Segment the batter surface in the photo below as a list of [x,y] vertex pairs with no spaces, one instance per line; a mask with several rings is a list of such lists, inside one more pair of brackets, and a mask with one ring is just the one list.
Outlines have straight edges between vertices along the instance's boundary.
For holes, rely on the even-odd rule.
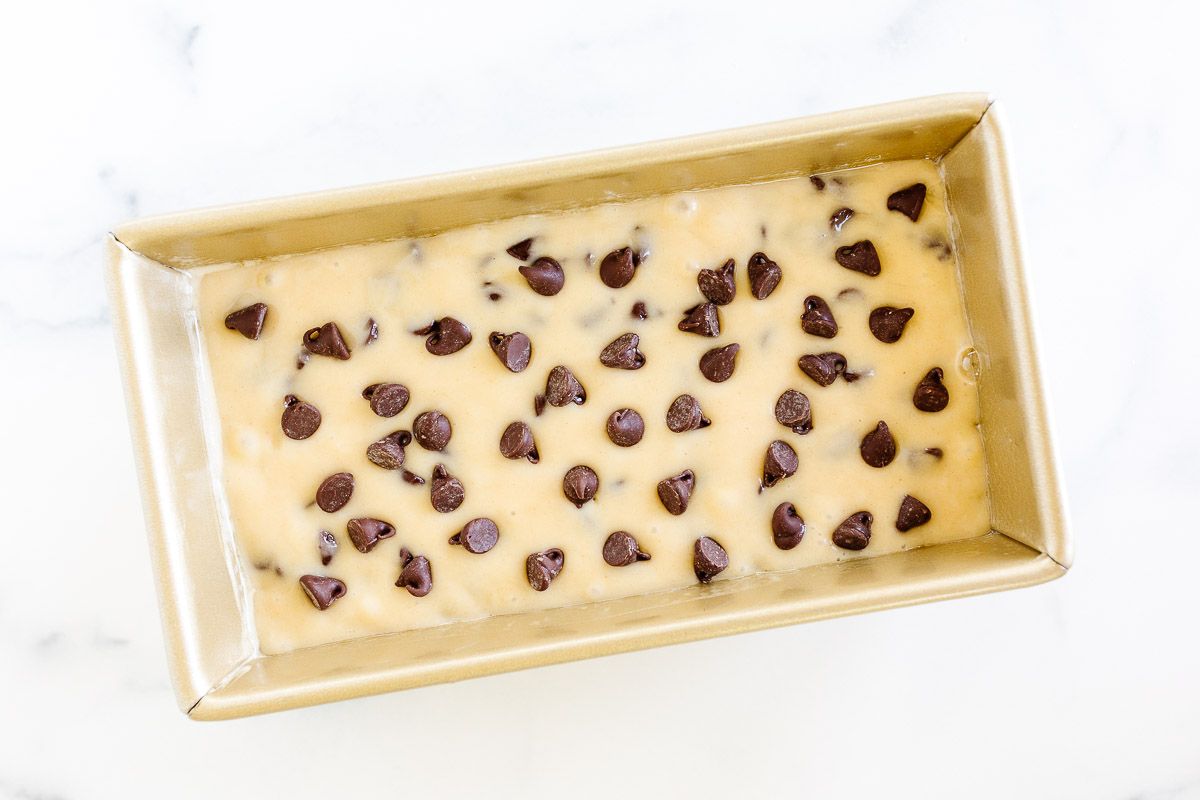
[[763,184],[698,191],[470,227],[429,238],[356,246],[272,260],[228,264],[197,271],[198,323],[211,375],[223,454],[220,478],[263,653],[274,653],[367,635],[677,588],[695,583],[873,555],[985,534],[989,528],[977,398],[942,182],[932,162],[911,161]]

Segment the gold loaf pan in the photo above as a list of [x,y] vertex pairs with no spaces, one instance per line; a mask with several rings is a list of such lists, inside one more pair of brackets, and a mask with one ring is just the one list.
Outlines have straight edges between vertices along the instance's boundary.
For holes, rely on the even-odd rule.
[[[1064,575],[1071,557],[1035,351],[998,110],[984,94],[953,94],[589,154],[146,219],[119,226],[108,239],[106,272],[173,684],[180,708],[196,720],[230,718],[660,645],[1036,584]],[[278,256],[364,242],[424,236],[471,224],[685,190],[770,180],[912,157],[936,159],[944,172],[971,333],[981,357],[980,400],[991,506],[989,535],[872,558],[752,576],[662,593],[377,636],[271,656],[259,654],[227,524],[218,510],[219,433],[206,389],[194,305],[185,270],[206,264]]]

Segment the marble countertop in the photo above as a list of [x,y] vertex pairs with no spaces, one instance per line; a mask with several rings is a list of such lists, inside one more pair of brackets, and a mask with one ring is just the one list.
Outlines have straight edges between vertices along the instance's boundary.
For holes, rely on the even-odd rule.
[[[0,380],[0,495],[5,517],[0,586],[0,798],[355,796],[688,796],[1200,798],[1200,529],[1192,515],[1200,485],[1196,316],[1200,271],[1191,241],[1200,177],[1194,142],[1200,119],[1186,74],[1199,75],[1194,13],[1182,5],[1014,2],[1001,11],[952,2],[781,5],[748,1],[705,15],[683,2],[576,4],[337,4],[306,17],[294,7],[120,0],[105,4],[25,4],[0,27],[0,164],[0,337],[9,366]],[[586,150],[953,90],[990,90],[1006,104],[1031,282],[1078,556],[1066,579],[1036,588],[618,656],[225,723],[197,724],[181,716],[170,693],[100,267],[103,232],[132,216]]]

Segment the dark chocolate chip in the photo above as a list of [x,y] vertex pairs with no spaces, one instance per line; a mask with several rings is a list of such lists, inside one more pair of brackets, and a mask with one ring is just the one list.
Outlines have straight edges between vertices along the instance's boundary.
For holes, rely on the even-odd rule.
[[728,380],[733,374],[736,364],[736,358],[740,349],[740,344],[735,343],[722,347],[711,349],[701,356],[699,363],[699,369],[703,376],[710,381],[719,383]]
[[329,565],[336,554],[338,547],[338,543],[333,533],[327,530],[323,530],[319,532],[318,543],[318,550],[322,565]]
[[268,311],[268,306],[260,302],[251,305],[228,314],[224,322],[226,328],[238,332],[247,338],[253,340],[257,340],[261,333]]
[[526,576],[531,587],[536,591],[545,591],[551,583],[561,572],[565,564],[565,556],[562,550],[555,548],[528,555],[526,563]]
[[315,406],[301,400],[294,395],[287,395],[284,399],[285,406],[281,419],[281,425],[285,435],[294,440],[306,439],[315,433],[321,423],[321,414]]
[[771,527],[774,543],[780,550],[791,550],[800,544],[804,536],[805,530],[805,523],[793,504],[789,502],[783,502],[776,507],[772,516]]
[[695,488],[695,475],[693,471],[688,469],[675,476],[661,480],[657,485],[657,494],[663,506],[670,514],[678,516],[685,512],[690,502],[690,498]]
[[810,181],[815,188],[819,191],[823,191],[826,185],[824,180],[820,177],[815,175],[810,177]]
[[864,436],[860,445],[860,453],[864,462],[875,468],[882,468],[891,463],[896,454],[896,442],[887,425],[884,421],[879,421],[876,427]]
[[802,329],[809,334],[825,338],[833,338],[838,333],[838,326],[831,310],[826,301],[819,296],[811,295],[805,299],[805,310],[801,318]]
[[438,464],[433,470],[431,489],[431,503],[435,510],[441,513],[449,513],[457,509],[465,499],[465,488],[459,479],[449,474],[444,465]]
[[775,407],[775,418],[781,424],[789,428],[794,432],[801,435],[807,434],[813,430],[812,412],[810,400],[804,393],[788,388],[777,400]]
[[488,299],[494,302],[499,301],[503,296],[498,292],[493,291],[488,293]]
[[936,447],[930,447],[924,449],[924,453],[932,456],[935,458],[940,459],[944,456],[943,449]]
[[778,264],[761,252],[757,252],[749,259],[747,268],[751,291],[754,297],[760,300],[767,298],[775,289],[781,281],[782,271]]
[[840,232],[845,224],[854,216],[854,211],[847,207],[843,207],[834,212],[830,219],[830,227],[836,232]]
[[726,569],[729,564],[728,555],[720,543],[709,537],[700,537],[695,541],[694,548],[693,564],[695,575],[701,583],[709,583],[717,575]]
[[525,334],[518,332],[507,334],[492,332],[489,338],[489,345],[500,361],[510,372],[517,373],[523,371],[529,364],[531,357],[531,342]]
[[867,239],[847,246],[839,247],[835,252],[835,259],[837,263],[847,269],[865,274],[869,276],[878,276],[881,271],[881,263],[873,243]]
[[684,319],[678,325],[678,329],[684,332],[693,333],[708,337],[716,337],[720,335],[720,320],[717,305],[710,303],[703,303],[686,310]]
[[579,509],[589,501],[593,500],[598,490],[599,482],[596,472],[588,466],[578,465],[568,470],[563,479],[563,494]]
[[631,311],[632,318],[640,320],[646,320],[649,315],[646,304],[642,301],[638,301],[633,304]]
[[433,410],[424,412],[416,417],[413,424],[413,436],[419,445],[427,450],[436,451],[443,451],[450,441],[452,436],[452,427],[448,418],[441,411]]
[[534,464],[538,463],[540,457],[530,427],[524,422],[517,421],[509,424],[502,434],[499,445],[500,452],[506,458],[514,460],[524,458]]
[[347,590],[345,584],[340,580],[330,577],[311,575],[303,575],[299,580],[301,587],[314,606],[319,610],[326,610],[338,599],[344,596]]
[[509,255],[521,261],[527,261],[530,255],[533,239],[532,237],[520,241],[507,248],[506,251]]
[[735,271],[735,263],[734,259],[728,259],[718,270],[702,269],[699,273],[697,279],[700,291],[710,302],[719,305],[725,305],[733,301],[736,293]]
[[415,331],[416,335],[427,336],[425,345],[428,352],[437,356],[446,356],[457,352],[469,345],[472,340],[471,330],[463,323],[448,316],[432,322],[428,325]]
[[470,521],[457,533],[450,537],[449,544],[454,545],[460,545],[468,552],[475,554],[481,554],[489,551],[498,543],[499,533],[498,526],[491,520],[487,518],[477,518]]
[[348,472],[340,472],[331,475],[324,479],[316,491],[316,502],[319,508],[328,513],[336,512],[345,506],[350,500],[354,490],[355,483],[353,475]]
[[303,349],[297,354],[296,366],[297,370],[303,369],[309,361],[312,355]]
[[534,398],[533,403],[535,416],[541,416],[545,409],[546,403],[546,397],[542,394],[537,394]]
[[405,461],[405,446],[413,440],[411,434],[406,431],[395,431],[369,445],[366,451],[366,457],[372,463],[384,469],[391,470],[401,469]]
[[603,546],[602,551],[604,561],[611,566],[618,567],[628,566],[639,561],[650,560],[651,555],[641,550],[635,537],[624,531],[616,531],[608,536]]
[[531,289],[536,293],[543,296],[554,296],[562,290],[565,282],[565,274],[560,264],[555,259],[547,257],[540,257],[528,266],[522,266],[518,268],[520,273],[524,276]]
[[602,259],[599,270],[601,281],[610,288],[621,288],[627,285],[633,278],[640,259],[636,256],[631,248],[625,247],[611,252]]
[[367,324],[367,332],[363,344],[366,346],[371,344],[379,338],[379,330],[377,322],[373,318],[369,318]]
[[932,517],[931,510],[922,502],[911,495],[906,495],[900,505],[895,525],[897,530],[901,532],[906,532],[929,522]]
[[330,357],[341,360],[346,360],[350,358],[350,352],[335,322],[328,322],[321,326],[305,331],[302,342],[305,349],[312,354]]
[[882,306],[871,311],[868,319],[869,328],[875,338],[884,343],[894,343],[900,339],[908,322],[913,316],[915,312],[912,307],[899,308],[888,306]]
[[666,425],[673,432],[680,433],[695,430],[709,426],[711,422],[704,414],[698,400],[690,394],[683,394],[674,399],[666,414]]
[[834,351],[820,354],[810,354],[802,356],[798,362],[799,369],[820,386],[829,386],[835,381],[838,375],[845,372],[847,364],[844,356]]
[[347,533],[354,547],[361,553],[368,553],[383,539],[389,538],[395,535],[396,529],[388,522],[373,518],[353,518],[347,524]]
[[636,410],[629,408],[622,408],[611,413],[606,424],[606,432],[613,443],[621,447],[631,447],[640,442],[644,434],[645,427],[643,418]]
[[402,471],[401,478],[407,483],[420,486],[425,484],[425,479],[410,470],[406,469]]
[[372,411],[378,416],[387,418],[395,416],[401,412],[408,404],[410,397],[409,389],[402,384],[388,383],[381,383],[368,385],[362,392],[362,396],[369,401]]
[[872,515],[866,511],[859,511],[852,514],[835,529],[832,535],[832,540],[835,545],[844,549],[857,551],[866,548],[869,543],[871,536]]
[[846,370],[848,371],[843,372],[842,376],[845,381],[849,383],[855,382],[865,376],[861,373],[857,373],[853,372]]
[[545,399],[551,406],[560,407],[570,404],[582,405],[586,400],[586,392],[584,388],[567,367],[559,365],[554,367],[549,373],[546,386]]
[[773,487],[781,481],[795,474],[799,466],[798,456],[793,448],[785,442],[780,440],[775,440],[768,447],[764,459],[762,482],[764,488]]
[[638,350],[640,338],[636,333],[625,333],[615,339],[604,348],[600,355],[600,361],[605,367],[628,370],[638,370],[646,363],[645,355]]
[[887,198],[887,209],[900,212],[914,222],[918,220],[923,207],[926,196],[926,186],[922,183],[917,183],[895,192]]
[[430,593],[433,583],[430,561],[423,555],[414,556],[405,548],[401,548],[400,554],[401,572],[395,586],[404,588],[414,597],[424,597]]
[[930,412],[938,412],[942,410],[948,405],[949,399],[948,389],[942,384],[943,374],[941,368],[935,367],[929,371],[916,387],[913,397],[914,406],[921,411]]

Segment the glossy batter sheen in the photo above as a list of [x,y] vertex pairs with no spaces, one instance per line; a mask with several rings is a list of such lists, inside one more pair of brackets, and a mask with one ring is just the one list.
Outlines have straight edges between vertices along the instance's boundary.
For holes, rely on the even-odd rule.
[[[989,526],[974,376],[963,365],[971,346],[961,302],[942,183],[933,162],[893,162],[824,176],[824,190],[806,177],[764,184],[700,191],[472,227],[425,239],[356,246],[268,261],[223,265],[197,272],[199,326],[210,366],[223,447],[222,481],[242,570],[247,577],[261,649],[267,654],[368,635],[695,585],[693,542],[711,536],[726,548],[731,564],[715,580],[880,554],[984,534]],[[442,454],[408,445],[406,466],[428,480],[437,462],[463,481],[467,500],[452,514],[434,511],[429,491],[367,461],[365,447],[431,409],[442,410],[453,423],[453,439]],[[722,334],[716,340],[677,330],[684,311],[704,300],[697,287],[698,270],[719,267],[728,257],[736,260],[737,299],[720,308]],[[566,272],[565,288],[553,298],[534,294],[505,248],[533,236],[532,256],[552,256]],[[459,353],[436,358],[412,332],[447,314],[468,324],[475,340]],[[588,392],[585,405],[532,409],[552,366],[569,366]],[[796,367],[799,355],[840,351],[863,379],[820,387]],[[297,370],[303,333],[336,321],[353,353],[349,361],[313,356]],[[534,345],[531,366],[517,375],[506,370],[487,344],[491,331],[527,333]],[[789,387],[804,392],[813,404],[814,431],[801,437],[775,421],[774,402]],[[324,421],[311,439],[286,438],[279,419],[288,393],[318,406]],[[610,289],[597,276],[602,256],[624,245],[647,253],[629,286]],[[759,493],[765,449],[776,438],[792,444],[800,459],[798,474]],[[598,359],[603,346],[624,332],[637,332],[648,363],[636,372],[605,368]],[[808,526],[802,543],[790,551],[777,549],[771,534],[771,512],[783,501],[793,502]],[[396,587],[402,546],[432,562],[433,590],[420,599]],[[497,445],[507,424],[520,420],[530,424],[542,459],[536,464],[502,458]],[[830,534],[849,514],[865,508],[875,516],[871,544],[859,553],[837,548]],[[474,517],[490,517],[501,529],[498,546],[479,556],[446,541]],[[882,344],[868,330],[869,311],[882,304],[916,309],[899,342]],[[655,494],[657,481],[691,468],[697,484],[686,514],[670,516]],[[565,551],[565,568],[545,592],[531,590],[524,565],[529,553],[555,547]],[[413,399],[398,417],[374,415],[361,389],[379,381],[405,384]],[[668,431],[664,414],[681,393],[695,394],[713,425],[682,434]],[[897,440],[897,457],[888,467],[872,469],[859,454],[860,439],[884,419]],[[331,515],[314,505],[314,492],[326,475],[351,471],[357,484],[349,505]],[[735,341],[742,346],[732,379],[718,385],[703,378],[696,363],[705,350]],[[911,402],[915,385],[934,366],[943,368],[951,403],[940,413],[919,412]],[[399,531],[366,555],[355,550],[345,531],[354,516],[389,520]],[[635,447],[617,448],[604,432],[611,411],[634,407],[646,421],[645,437]],[[749,291],[746,261],[760,250],[780,265],[784,278],[773,294],[760,302]],[[805,297],[815,294],[827,300],[841,329],[833,340],[814,337],[799,327]],[[632,533],[653,559],[617,569],[602,560],[602,544],[617,529]],[[837,265],[834,249],[866,238],[874,242],[883,272],[873,278]],[[577,463],[593,467],[601,480],[595,500],[578,509],[563,495],[563,475]],[[306,573],[344,580],[348,593],[325,611],[316,610],[297,582]],[[258,301],[270,307],[261,336],[254,341],[224,327],[225,315]],[[917,223],[885,207],[888,195],[920,180],[929,192]],[[903,534],[895,529],[897,509],[908,493],[932,509],[932,522]],[[317,539],[322,529],[334,532],[340,547],[328,567],[321,564]],[[831,228],[830,216],[844,206],[855,212],[839,233]],[[369,317],[378,322],[379,340],[363,346]],[[630,316],[637,300],[650,311],[644,322]]]

